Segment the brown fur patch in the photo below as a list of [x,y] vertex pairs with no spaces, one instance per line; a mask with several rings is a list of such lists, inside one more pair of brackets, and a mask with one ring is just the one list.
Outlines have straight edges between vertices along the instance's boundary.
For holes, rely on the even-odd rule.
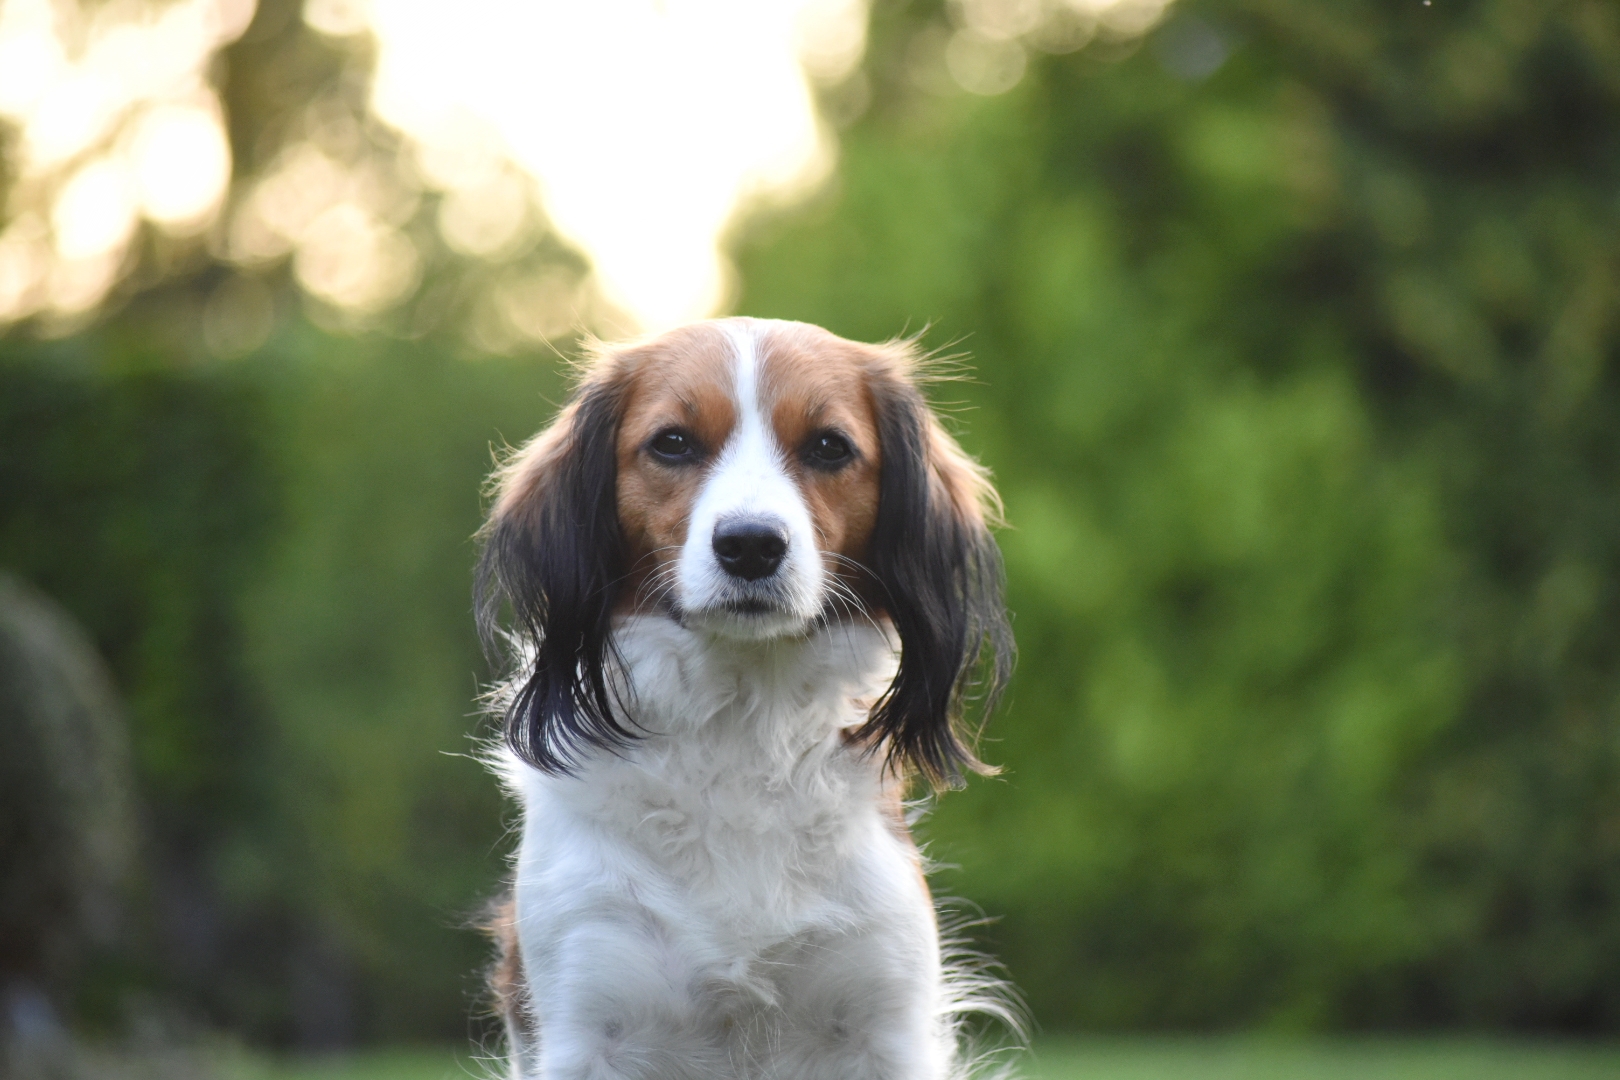
[[[870,355],[866,348],[804,323],[772,326],[760,342],[761,368],[760,387],[778,443],[805,502],[830,572],[852,582],[857,575],[851,563],[861,561],[877,515],[882,450],[869,383]],[[835,472],[820,471],[804,464],[803,451],[809,441],[828,429],[846,437],[857,453],[854,462]]]
[[696,439],[700,462],[707,463],[721,450],[737,421],[733,403],[734,365],[731,340],[718,325],[710,323],[681,328],[620,355],[629,381],[629,392],[617,442],[617,500],[629,571],[625,586],[625,607],[633,611],[652,608],[686,538],[688,518],[707,472],[697,465],[672,466],[655,459],[647,448],[651,438],[669,427],[680,427]]
[[526,1026],[523,1019],[527,998],[527,989],[522,963],[516,920],[514,895],[509,892],[490,905],[482,927],[496,945],[496,959],[488,971],[487,984],[493,997],[496,1014],[504,1019],[511,1031],[523,1031]]

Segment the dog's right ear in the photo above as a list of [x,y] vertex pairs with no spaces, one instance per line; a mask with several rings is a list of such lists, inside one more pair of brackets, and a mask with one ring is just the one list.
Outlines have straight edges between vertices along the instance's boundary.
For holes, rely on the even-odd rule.
[[[480,535],[484,545],[476,574],[475,603],[479,632],[488,654],[507,653],[515,675],[504,709],[504,737],[510,748],[527,763],[549,773],[570,773],[589,749],[621,747],[634,736],[615,717],[609,671],[611,618],[624,570],[623,544],[616,503],[616,444],[625,391],[620,381],[598,374],[587,378],[552,425],[509,458],[494,476],[495,504]],[[511,632],[503,631],[502,610],[510,605]]]

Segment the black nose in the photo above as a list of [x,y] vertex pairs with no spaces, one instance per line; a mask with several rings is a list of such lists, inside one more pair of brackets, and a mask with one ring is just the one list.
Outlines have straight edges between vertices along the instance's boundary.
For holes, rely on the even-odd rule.
[[788,548],[788,539],[785,529],[776,523],[756,520],[737,520],[722,523],[716,527],[712,540],[713,549],[722,568],[730,575],[750,581],[769,576],[777,570]]

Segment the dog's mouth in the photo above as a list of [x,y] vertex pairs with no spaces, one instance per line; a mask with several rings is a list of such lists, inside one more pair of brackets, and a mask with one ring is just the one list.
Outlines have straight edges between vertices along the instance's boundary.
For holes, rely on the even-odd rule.
[[784,616],[792,614],[790,606],[778,598],[766,596],[751,596],[726,598],[698,607],[688,607],[672,596],[661,597],[660,604],[665,613],[679,621],[693,615],[728,615],[744,617],[763,616]]
[[689,607],[672,598],[666,600],[666,610],[670,617],[684,627],[705,630],[728,636],[761,639],[802,633],[808,621],[803,612],[774,591],[719,597],[699,607]]
[[754,597],[726,600],[719,606],[719,610],[733,615],[744,616],[779,615],[788,613],[784,607],[773,599]]

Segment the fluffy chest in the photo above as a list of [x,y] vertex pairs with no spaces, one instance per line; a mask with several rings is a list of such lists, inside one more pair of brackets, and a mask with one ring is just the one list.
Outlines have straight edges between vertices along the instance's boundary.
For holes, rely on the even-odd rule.
[[915,857],[884,811],[893,804],[879,760],[846,744],[843,732],[863,717],[863,694],[885,674],[886,641],[849,635],[750,652],[695,637],[664,621],[641,620],[621,631],[625,697],[644,736],[618,754],[602,754],[571,778],[527,774],[525,856],[537,875],[574,863],[641,896],[659,895],[694,915],[773,933],[799,924],[837,922],[859,907],[876,874],[886,875]]
[[603,771],[598,793],[585,810],[590,821],[623,843],[689,895],[751,905],[795,906],[794,897],[835,893],[879,825],[879,784],[872,768],[843,746],[836,733],[803,751],[786,769],[752,738],[666,739]]

